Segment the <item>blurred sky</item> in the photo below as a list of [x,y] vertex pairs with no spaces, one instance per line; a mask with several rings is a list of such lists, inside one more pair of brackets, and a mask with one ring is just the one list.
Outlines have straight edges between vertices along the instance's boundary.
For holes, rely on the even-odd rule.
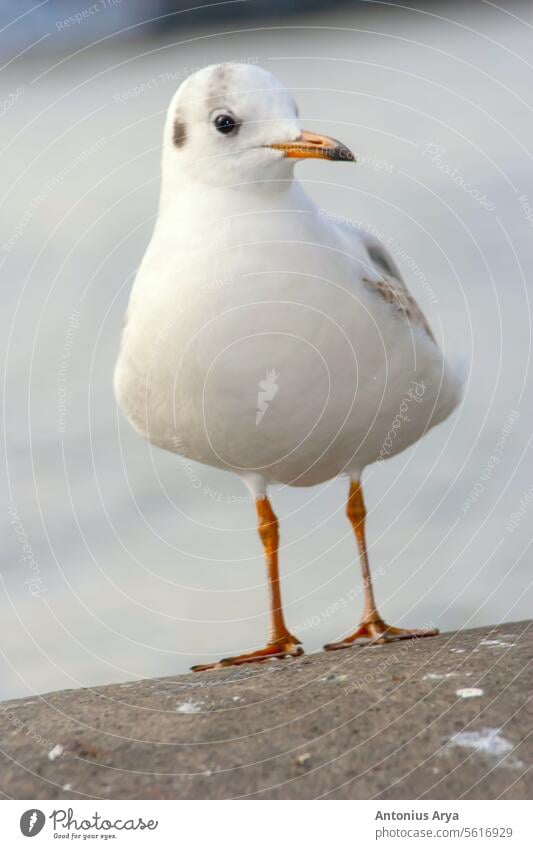
[[[266,631],[266,585],[254,511],[238,477],[183,462],[144,443],[118,413],[112,391],[112,374],[128,292],[154,223],[158,194],[161,133],[167,105],[178,83],[194,69],[215,61],[250,61],[277,73],[298,99],[303,126],[340,138],[360,155],[358,167],[340,169],[331,163],[301,162],[297,174],[320,205],[382,234],[447,352],[466,361],[468,377],[464,402],[455,416],[407,452],[367,472],[368,534],[379,602],[391,623],[410,626],[434,623],[444,630],[531,617],[532,430],[533,394],[530,376],[533,237],[531,11],[528,3],[432,3],[411,8],[379,3],[319,4],[308,14],[271,2],[274,17],[257,16],[251,0],[231,20],[202,8],[167,26],[141,23],[149,4],[123,1],[83,16],[91,3],[4,3],[2,24],[1,244],[6,486],[2,589],[0,698],[183,671],[192,663],[261,645]],[[311,651],[354,628],[361,608],[355,546],[344,516],[344,480],[311,489],[274,488],[273,502],[281,522],[283,590],[289,625]]]

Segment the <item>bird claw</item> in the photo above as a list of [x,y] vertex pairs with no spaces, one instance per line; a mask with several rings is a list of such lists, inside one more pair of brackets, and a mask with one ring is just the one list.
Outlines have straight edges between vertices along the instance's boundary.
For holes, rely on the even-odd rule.
[[303,654],[304,650],[300,642],[294,637],[276,642],[270,643],[263,649],[241,655],[225,658],[215,663],[196,665],[190,668],[194,672],[199,672],[222,669],[248,663],[262,663],[277,658],[297,657]]
[[394,627],[387,624],[382,620],[376,620],[366,623],[362,623],[356,631],[351,635],[338,642],[331,643],[324,645],[324,650],[329,651],[333,651],[352,647],[353,644],[361,640],[363,646],[378,645],[408,639],[415,639],[438,635],[438,629],[406,629]]

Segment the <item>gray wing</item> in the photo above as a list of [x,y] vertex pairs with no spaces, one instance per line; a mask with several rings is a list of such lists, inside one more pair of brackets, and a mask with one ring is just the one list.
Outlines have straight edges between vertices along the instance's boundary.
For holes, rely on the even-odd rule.
[[435,338],[423,312],[409,291],[395,262],[388,251],[378,239],[360,229],[360,236],[367,250],[370,260],[381,279],[375,280],[363,276],[363,281],[368,288],[372,289],[380,296],[389,303],[396,305],[410,323],[423,328],[431,340],[435,343]]

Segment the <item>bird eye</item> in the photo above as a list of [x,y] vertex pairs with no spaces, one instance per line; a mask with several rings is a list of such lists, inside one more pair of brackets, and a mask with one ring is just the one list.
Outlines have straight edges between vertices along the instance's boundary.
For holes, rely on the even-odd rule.
[[215,128],[220,132],[226,135],[236,131],[240,125],[239,124],[233,115],[225,113],[217,115],[214,121]]

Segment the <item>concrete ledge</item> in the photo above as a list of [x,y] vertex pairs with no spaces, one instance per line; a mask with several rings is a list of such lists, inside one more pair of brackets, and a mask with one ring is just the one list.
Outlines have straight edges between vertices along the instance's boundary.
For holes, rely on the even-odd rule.
[[0,788],[7,798],[380,798],[384,799],[531,798],[533,751],[532,667],[533,623],[524,622],[447,634],[435,638],[321,654],[210,673],[59,692],[0,704],[1,773]]

